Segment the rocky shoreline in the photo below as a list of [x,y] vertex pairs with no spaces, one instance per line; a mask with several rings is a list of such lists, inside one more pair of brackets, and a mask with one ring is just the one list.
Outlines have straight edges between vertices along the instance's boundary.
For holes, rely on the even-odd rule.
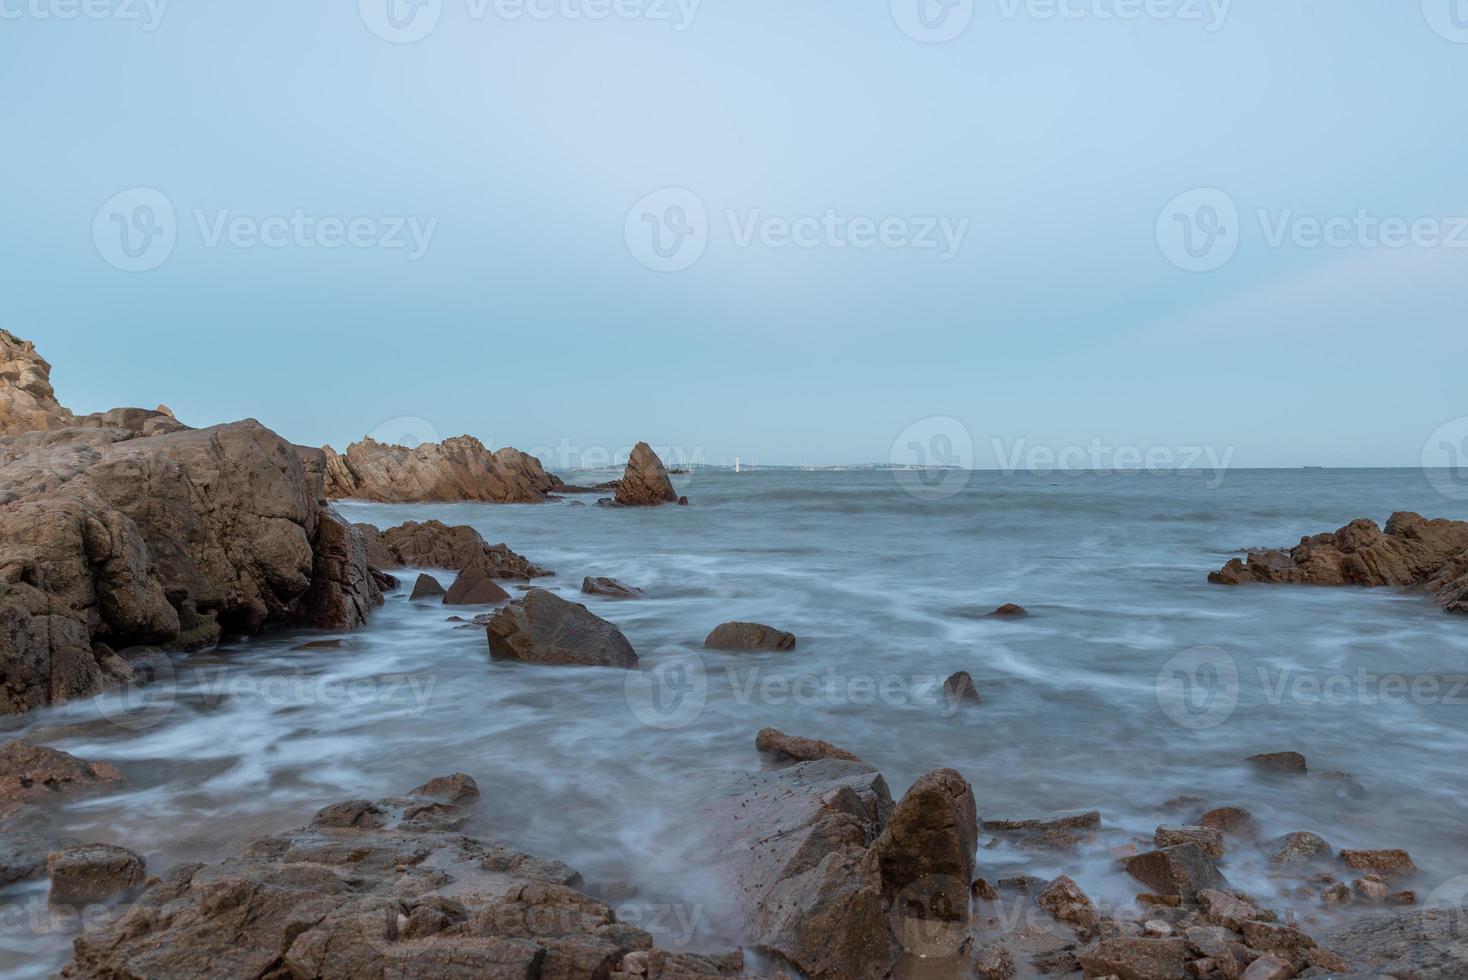
[[[766,728],[753,735],[748,768],[719,775],[696,817],[703,829],[702,869],[721,883],[746,950],[684,951],[657,947],[653,934],[618,918],[613,902],[554,856],[530,855],[465,831],[482,789],[464,772],[432,778],[401,796],[324,803],[306,828],[254,838],[220,861],[156,869],[130,848],[53,834],[48,811],[123,786],[121,772],[27,740],[0,743],[0,886],[46,879],[52,904],[106,910],[77,940],[64,977],[335,977],[696,978],[1080,977],[1123,980],[1246,980],[1362,976],[1420,980],[1468,976],[1455,910],[1417,907],[1419,869],[1403,848],[1336,849],[1317,831],[1266,825],[1236,801],[1183,797],[1160,803],[1156,830],[1118,846],[1104,811],[985,816],[983,797],[955,768],[933,769],[895,798],[879,770],[819,735]],[[31,345],[0,331],[0,616],[5,621],[0,713],[19,713],[86,697],[137,678],[151,660],[289,624],[345,632],[363,627],[388,590],[409,602],[485,608],[462,627],[483,628],[486,656],[541,667],[639,671],[639,654],[618,626],[579,603],[532,584],[555,573],[468,527],[428,520],[383,528],[342,519],[330,500],[545,502],[565,493],[613,491],[605,506],[684,504],[656,453],[639,442],[621,480],[596,488],[570,487],[517,449],[489,450],[468,436],[410,450],[363,440],[342,454],[292,445],[253,420],[192,430],[164,410],[125,409],[79,417],[56,401],[48,366]],[[1399,513],[1382,530],[1368,520],[1226,565],[1211,581],[1422,588],[1450,612],[1468,612],[1468,524]],[[730,660],[797,655],[796,635],[765,623],[731,622],[715,626],[701,646]],[[1042,854],[1071,871],[1044,878],[998,877],[986,869],[986,851],[1001,846]],[[1275,752],[1239,761],[1261,780],[1352,780],[1343,773],[1313,773],[1298,752]],[[1092,899],[1071,876],[1100,860],[1137,897],[1119,908]],[[1238,855],[1265,870],[1285,898],[1255,899],[1224,876],[1223,859]],[[648,599],[639,587],[587,575],[581,592],[602,601]],[[955,672],[944,688],[949,701],[985,711],[970,674]],[[1024,623],[1022,607],[1006,603],[992,615]],[[391,573],[421,572],[407,596]]]

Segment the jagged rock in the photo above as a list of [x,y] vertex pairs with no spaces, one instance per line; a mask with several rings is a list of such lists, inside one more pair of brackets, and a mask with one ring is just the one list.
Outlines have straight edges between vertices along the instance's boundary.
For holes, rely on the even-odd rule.
[[477,783],[471,776],[463,773],[457,773],[444,777],[436,777],[411,791],[409,795],[439,798],[454,804],[460,804],[479,797],[480,793]]
[[1313,832],[1302,831],[1284,835],[1267,842],[1263,845],[1272,863],[1281,865],[1314,863],[1329,858],[1334,851],[1329,843]]
[[[62,973],[75,980],[151,976],[178,978],[292,976],[339,980],[358,977],[413,978],[492,977],[548,978],[733,976],[743,973],[740,954],[694,956],[655,950],[650,934],[618,920],[612,908],[562,883],[565,867],[448,830],[415,825],[399,819],[412,801],[363,802],[360,811],[386,814],[388,818],[373,824],[321,820],[304,830],[249,841],[238,856],[214,865],[185,864],[168,872],[123,915],[90,928],[75,941],[75,958]],[[450,816],[454,806],[436,803]],[[328,806],[322,813],[351,810]]]
[[[253,420],[196,431],[161,413],[139,409],[119,409],[86,417],[61,416],[67,426],[20,432],[0,439],[0,628],[0,713],[21,711],[92,694],[123,678],[106,667],[111,651],[140,646],[191,647],[222,629],[251,633],[275,622],[344,629],[359,624],[381,598],[356,532],[322,505],[321,453],[292,446]],[[43,393],[36,383],[16,394],[20,374],[0,378],[0,402],[34,400]]]
[[532,589],[493,615],[486,628],[491,655],[497,658],[544,664],[621,667],[629,669],[636,666],[638,658],[630,643],[614,625],[592,613],[583,606],[541,589]]
[[482,561],[475,561],[463,569],[457,576],[442,600],[445,605],[455,606],[491,604],[508,600],[510,594],[494,582],[490,568]]
[[615,579],[604,577],[585,577],[581,587],[582,593],[622,599],[645,599],[650,597],[644,591],[625,584]]
[[1273,921],[1275,917],[1272,912],[1260,908],[1239,896],[1214,889],[1206,889],[1199,892],[1197,898],[1204,920],[1213,925],[1236,931],[1242,931],[1244,923],[1252,921]]
[[0,745],[0,802],[39,802],[51,799],[58,794],[121,781],[122,777],[116,768],[106,763],[90,763],[57,749],[36,745],[23,740],[11,740]]
[[1339,852],[1339,859],[1349,868],[1360,871],[1367,871],[1389,876],[1405,876],[1415,874],[1418,869],[1408,853],[1400,849],[1368,850],[1344,849]]
[[424,443],[414,448],[380,443],[370,437],[348,446],[346,454],[339,454],[329,446],[325,447],[325,492],[330,499],[355,499],[389,503],[473,501],[501,503],[533,503],[545,501],[564,484],[557,477],[545,471],[539,459],[509,447],[491,453],[477,438],[460,436],[437,443]]
[[525,580],[552,574],[512,551],[504,544],[489,545],[474,528],[467,526],[449,526],[437,520],[408,522],[382,532],[369,523],[356,525],[363,535],[370,563],[379,568],[415,567],[441,568],[458,571],[473,563],[482,561],[489,567],[493,578]]
[[1083,939],[1094,934],[1100,923],[1098,913],[1090,899],[1071,878],[1062,875],[1050,883],[1036,898],[1036,904],[1051,914],[1055,920],[1075,927]]
[[788,651],[796,646],[796,637],[792,634],[762,624],[742,622],[729,622],[717,626],[704,641],[705,648],[731,651],[748,650]]
[[425,573],[419,575],[410,596],[411,600],[443,597],[446,593],[444,587],[432,576]]
[[757,734],[756,747],[758,751],[772,755],[784,762],[802,762],[825,758],[832,758],[855,762],[861,761],[857,756],[824,741],[788,735],[773,728],[766,727]]
[[986,831],[1028,849],[1071,851],[1101,828],[1101,813],[1093,810],[1047,818],[1008,819],[1004,818],[985,818],[981,824]]
[[20,339],[0,328],[0,437],[31,431],[46,431],[68,427],[74,423],[72,413],[59,404],[50,382],[51,365],[37,353],[33,343]]
[[1409,977],[1415,980],[1459,980],[1468,975],[1468,944],[1463,941],[1464,912],[1460,906],[1383,913],[1336,925],[1317,937],[1321,946],[1337,954],[1360,971],[1382,976]]
[[1224,853],[1222,836],[1219,831],[1199,826],[1164,826],[1157,827],[1154,837],[1154,843],[1159,848],[1165,848],[1176,844],[1189,843],[1195,844],[1208,856],[1215,859],[1222,858]]
[[1336,531],[1304,538],[1288,552],[1276,550],[1250,553],[1244,563],[1235,558],[1208,578],[1216,584],[1274,583],[1411,587],[1429,590],[1449,611],[1468,612],[1468,522],[1443,519],[1429,520],[1409,511],[1392,514],[1384,531],[1371,520],[1359,519]]
[[1123,859],[1123,866],[1127,873],[1160,895],[1175,895],[1187,902],[1196,899],[1200,891],[1221,888],[1226,884],[1225,879],[1201,848],[1191,843],[1184,843],[1158,849]]
[[946,679],[943,686],[945,700],[951,707],[965,700],[978,703],[982,701],[971,676],[968,672],[956,672]]
[[54,904],[78,906],[105,901],[140,885],[144,879],[145,860],[142,856],[125,848],[104,844],[82,844],[65,848],[50,855],[45,866],[50,881],[50,901]]
[[1115,976],[1121,980],[1178,980],[1186,975],[1184,965],[1188,957],[1187,943],[1182,938],[1138,938],[1122,937],[1108,940],[1079,952],[1076,958],[1089,977]]
[[622,480],[617,484],[614,502],[621,506],[654,506],[665,503],[676,503],[679,499],[661,460],[645,442],[639,442],[631,452]]

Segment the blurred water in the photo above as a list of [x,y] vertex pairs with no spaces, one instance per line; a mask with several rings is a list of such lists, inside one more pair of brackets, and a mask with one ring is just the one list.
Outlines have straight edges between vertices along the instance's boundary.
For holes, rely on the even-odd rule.
[[[896,795],[924,771],[957,767],[974,784],[981,816],[1028,816],[1099,807],[1109,828],[1100,846],[1078,856],[1024,852],[1007,846],[980,851],[980,874],[1069,873],[1093,896],[1122,902],[1138,889],[1111,866],[1105,848],[1147,835],[1162,821],[1157,807],[1180,793],[1254,811],[1267,836],[1310,828],[1338,847],[1407,847],[1424,871],[1416,889],[1468,872],[1468,687],[1396,697],[1396,689],[1359,674],[1468,676],[1468,620],[1444,614],[1424,596],[1388,590],[1210,586],[1205,577],[1242,547],[1286,544],[1361,516],[1384,521],[1394,509],[1468,519],[1468,505],[1438,496],[1418,471],[1230,471],[1221,483],[1185,474],[973,475],[963,492],[943,500],[907,493],[891,473],[701,473],[678,479],[692,506],[625,510],[555,503],[540,506],[339,504],[351,519],[385,526],[435,517],[505,542],[557,576],[537,583],[576,598],[620,626],[643,659],[631,686],[624,671],[550,668],[490,661],[483,632],[445,618],[454,611],[405,599],[412,575],[363,631],[340,635],[341,648],[297,649],[337,634],[274,632],[183,661],[143,707],[116,694],[2,723],[7,736],[26,736],[123,770],[127,781],[116,792],[72,797],[53,816],[56,829],[83,838],[121,843],[146,853],[151,872],[185,860],[219,860],[246,837],[301,825],[327,802],[403,792],[430,776],[456,770],[474,774],[485,794],[469,830],[579,867],[593,890],[627,905],[665,938],[716,948],[741,939],[726,926],[721,889],[707,872],[697,810],[718,770],[758,768],[753,739],[762,726],[833,741],[881,768]],[[4,930],[0,966],[16,975],[45,975],[68,957],[69,936],[13,916]],[[716,623],[751,618],[796,632],[799,647],[783,655],[705,653],[700,641]],[[1236,764],[1250,753],[1297,749],[1315,770],[1344,770],[1359,780],[1260,781]],[[611,575],[648,591],[651,601],[623,602],[578,596],[583,575]],[[1237,848],[1224,864],[1238,884],[1266,896],[1278,894],[1255,857]],[[955,670],[969,670],[985,702],[952,710],[934,687]],[[13,908],[42,900],[34,884],[4,893]],[[1016,621],[985,617],[1013,600],[1032,614]],[[1213,701],[1180,702],[1181,683],[1196,683]]]

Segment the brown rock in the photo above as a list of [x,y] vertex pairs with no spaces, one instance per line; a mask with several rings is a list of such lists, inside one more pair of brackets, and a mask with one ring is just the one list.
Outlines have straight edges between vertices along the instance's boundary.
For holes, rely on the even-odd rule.
[[18,739],[0,744],[0,801],[41,802],[52,798],[57,794],[121,781],[122,777],[116,768],[106,763],[89,763],[65,752]]
[[1321,862],[1330,857],[1334,851],[1328,843],[1316,833],[1303,831],[1291,833],[1274,839],[1263,844],[1271,863],[1286,865],[1308,864]]
[[424,443],[412,448],[381,443],[371,438],[349,445],[345,454],[339,454],[329,446],[324,448],[326,495],[333,500],[347,498],[391,503],[476,501],[499,503],[541,503],[563,486],[562,480],[546,472],[537,458],[508,447],[492,452],[471,436],[460,436],[437,443]]
[[650,597],[641,590],[623,583],[615,579],[604,577],[585,577],[581,589],[582,593],[622,599],[646,599]]
[[1406,851],[1399,849],[1371,850],[1344,849],[1339,852],[1340,860],[1349,868],[1360,871],[1368,871],[1389,876],[1407,876],[1415,874],[1419,870]]
[[479,797],[480,793],[476,781],[465,773],[455,773],[446,777],[437,777],[412,790],[410,795],[439,798],[454,804],[461,804]]
[[1193,901],[1201,891],[1221,888],[1227,883],[1221,874],[1201,848],[1191,843],[1182,843],[1147,852],[1123,860],[1122,864],[1126,872],[1156,893],[1163,895],[1177,895],[1185,901]]
[[635,651],[622,633],[613,624],[596,616],[580,604],[570,602],[543,589],[531,589],[526,594],[498,611],[486,627],[491,655],[497,658],[520,660],[529,663],[634,668],[638,661]]
[[428,598],[436,598],[444,596],[446,592],[443,586],[432,576],[425,573],[419,575],[410,596],[410,600],[418,600]]
[[1217,859],[1222,858],[1224,852],[1221,832],[1205,827],[1181,826],[1164,826],[1157,827],[1154,837],[1154,842],[1159,849],[1174,845],[1186,843],[1196,844],[1209,857]]
[[1243,980],[1287,980],[1295,976],[1295,968],[1286,960],[1273,954],[1267,954],[1254,960],[1246,969],[1243,974]]
[[1468,612],[1468,580],[1468,522],[1442,519],[1428,520],[1415,513],[1399,512],[1391,516],[1384,531],[1370,520],[1358,519],[1334,532],[1301,539],[1300,544],[1286,552],[1277,550],[1249,553],[1246,563],[1233,558],[1220,571],[1210,574],[1209,580],[1217,584],[1274,583],[1414,587],[1435,593],[1438,601],[1451,611]]
[[1011,954],[1003,944],[995,942],[981,949],[974,957],[973,976],[981,980],[1008,980],[1015,975],[1015,965]]
[[1240,926],[1246,945],[1253,949],[1277,954],[1282,958],[1293,963],[1303,963],[1305,951],[1315,947],[1314,940],[1292,927],[1276,923],[1257,921],[1243,921]]
[[1457,980],[1468,975],[1468,945],[1462,940],[1463,913],[1461,908],[1445,907],[1383,913],[1356,919],[1334,926],[1317,937],[1321,946],[1344,958],[1360,973],[1423,980]]
[[506,601],[510,598],[509,594],[493,581],[490,569],[482,562],[475,562],[460,572],[444,597],[443,604],[452,606],[483,605]]
[[1028,614],[1027,610],[1023,607],[1013,603],[1005,603],[997,608],[988,615],[991,617],[998,617],[1003,618],[1024,616]]
[[124,848],[103,844],[83,844],[68,847],[48,856],[46,868],[50,883],[50,901],[54,904],[78,906],[105,901],[143,883],[145,863],[142,856]]
[[1036,897],[1036,904],[1051,914],[1056,921],[1076,927],[1083,940],[1094,935],[1099,925],[1100,920],[1093,903],[1073,880],[1066,876],[1059,876]]
[[1390,887],[1387,881],[1383,876],[1373,874],[1364,876],[1352,882],[1352,891],[1365,902],[1378,904],[1386,901],[1390,894]]
[[788,735],[773,728],[766,727],[757,734],[756,747],[758,751],[770,754],[785,762],[803,762],[823,758],[832,758],[855,762],[862,761],[856,756],[825,741]]
[[1240,932],[1246,922],[1257,921],[1273,921],[1275,917],[1274,913],[1260,908],[1251,902],[1236,895],[1212,889],[1208,889],[1198,892],[1198,901],[1204,920],[1213,925]]
[[617,486],[615,501],[620,506],[654,506],[665,503],[677,503],[679,499],[661,461],[646,442],[639,442],[631,452],[623,478]]
[[1307,765],[1305,757],[1297,752],[1279,752],[1250,756],[1246,761],[1259,771],[1286,776],[1302,776],[1307,774]]
[[378,568],[415,567],[441,568],[457,571],[477,562],[485,563],[495,579],[527,580],[552,574],[512,551],[504,544],[488,545],[476,529],[468,526],[449,526],[435,519],[423,522],[410,522],[382,531],[371,525],[359,524],[367,545],[369,561]]
[[1231,806],[1213,808],[1202,814],[1199,820],[1201,826],[1232,836],[1251,839],[1257,835],[1257,827],[1251,814],[1243,808]]
[[59,405],[50,382],[51,365],[36,352],[33,343],[18,338],[7,331],[0,329],[0,437],[31,431],[47,431],[69,427],[74,423],[72,412]]
[[747,650],[789,651],[795,647],[796,639],[794,635],[762,624],[741,622],[730,622],[719,625],[708,636],[704,642],[705,648],[734,651]]
[[1071,851],[1099,830],[1101,822],[1100,812],[1095,810],[1049,818],[1008,819],[1000,818],[984,818],[983,825],[985,830],[997,836],[1003,837],[1021,847],[1038,850]]
[[980,704],[982,700],[977,691],[971,676],[968,672],[958,672],[951,675],[944,683],[944,694],[946,702],[951,706],[955,706],[965,700]]
[[1115,938],[1083,950],[1077,954],[1077,959],[1088,976],[1097,977],[1111,975],[1123,980],[1178,980],[1184,976],[1188,953],[1186,941],[1179,938],[1145,939],[1139,938]]

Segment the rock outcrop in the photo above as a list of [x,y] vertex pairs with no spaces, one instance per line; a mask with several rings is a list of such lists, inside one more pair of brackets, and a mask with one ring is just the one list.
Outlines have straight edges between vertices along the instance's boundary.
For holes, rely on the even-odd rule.
[[350,445],[344,455],[324,446],[326,493],[331,499],[353,499],[392,503],[473,501],[500,503],[539,503],[564,486],[559,478],[546,472],[538,459],[509,446],[493,452],[472,436],[460,436],[437,443],[425,443],[412,448],[382,443],[370,438]]
[[376,567],[387,569],[402,567],[439,568],[461,571],[473,563],[483,561],[490,567],[494,578],[524,580],[552,575],[550,571],[542,569],[504,544],[488,545],[478,531],[467,525],[449,526],[435,519],[423,522],[410,522],[382,531],[369,524],[355,525],[363,536],[370,562]]
[[647,443],[639,442],[631,452],[622,480],[617,484],[614,502],[622,506],[655,506],[666,503],[678,503],[679,497],[660,459]]
[[655,949],[650,934],[618,919],[612,908],[576,889],[581,878],[569,867],[456,832],[468,816],[457,806],[440,798],[413,797],[350,801],[324,808],[305,830],[248,841],[240,855],[214,865],[186,864],[165,873],[123,915],[90,929],[75,941],[75,958],[61,974],[70,979],[163,976],[178,978],[289,976],[341,980],[360,977],[419,978],[479,977],[584,980],[613,976],[681,978],[743,975],[742,954],[698,955]]
[[1400,512],[1392,515],[1384,530],[1371,520],[1359,519],[1333,532],[1302,538],[1299,544],[1287,551],[1273,550],[1250,553],[1245,561],[1233,559],[1208,579],[1217,584],[1271,583],[1408,587],[1423,589],[1433,594],[1438,602],[1452,612],[1468,613],[1468,522],[1443,519],[1428,520],[1412,512]]
[[944,958],[956,955],[968,931],[968,891],[978,830],[972,793],[958,774],[944,769],[921,778],[896,807],[880,774],[861,763],[828,758],[761,773],[731,775],[709,808],[711,842],[719,870],[738,906],[744,932],[762,948],[782,956],[811,977],[876,980],[887,976],[903,955]]
[[33,343],[19,339],[7,331],[0,329],[0,436],[8,436],[31,431],[48,431],[74,425],[73,415],[58,402],[50,382],[51,365],[37,353]]
[[524,596],[501,609],[490,619],[486,628],[490,652],[493,657],[538,664],[616,667],[630,669],[637,665],[638,657],[630,643],[616,626],[592,613],[584,606],[564,599],[544,589],[530,589]]
[[506,601],[510,598],[508,593],[494,582],[493,569],[482,559],[471,563],[460,572],[444,596],[443,603],[450,606],[483,605]]
[[744,622],[728,622],[718,626],[706,637],[704,644],[706,648],[727,651],[788,651],[796,646],[796,637],[792,634],[763,624]]
[[[322,499],[322,454],[291,445],[253,420],[191,431],[164,413],[140,409],[116,409],[91,416],[57,415],[55,428],[31,429],[0,438],[0,713],[22,711],[94,693],[130,675],[127,650],[144,645],[187,648],[214,640],[222,630],[253,632],[275,622],[339,629],[358,627],[382,597],[368,565],[361,535],[331,512]],[[44,403],[36,378],[26,390],[0,386],[0,400],[26,398]],[[36,415],[25,415],[18,424],[36,425]]]

